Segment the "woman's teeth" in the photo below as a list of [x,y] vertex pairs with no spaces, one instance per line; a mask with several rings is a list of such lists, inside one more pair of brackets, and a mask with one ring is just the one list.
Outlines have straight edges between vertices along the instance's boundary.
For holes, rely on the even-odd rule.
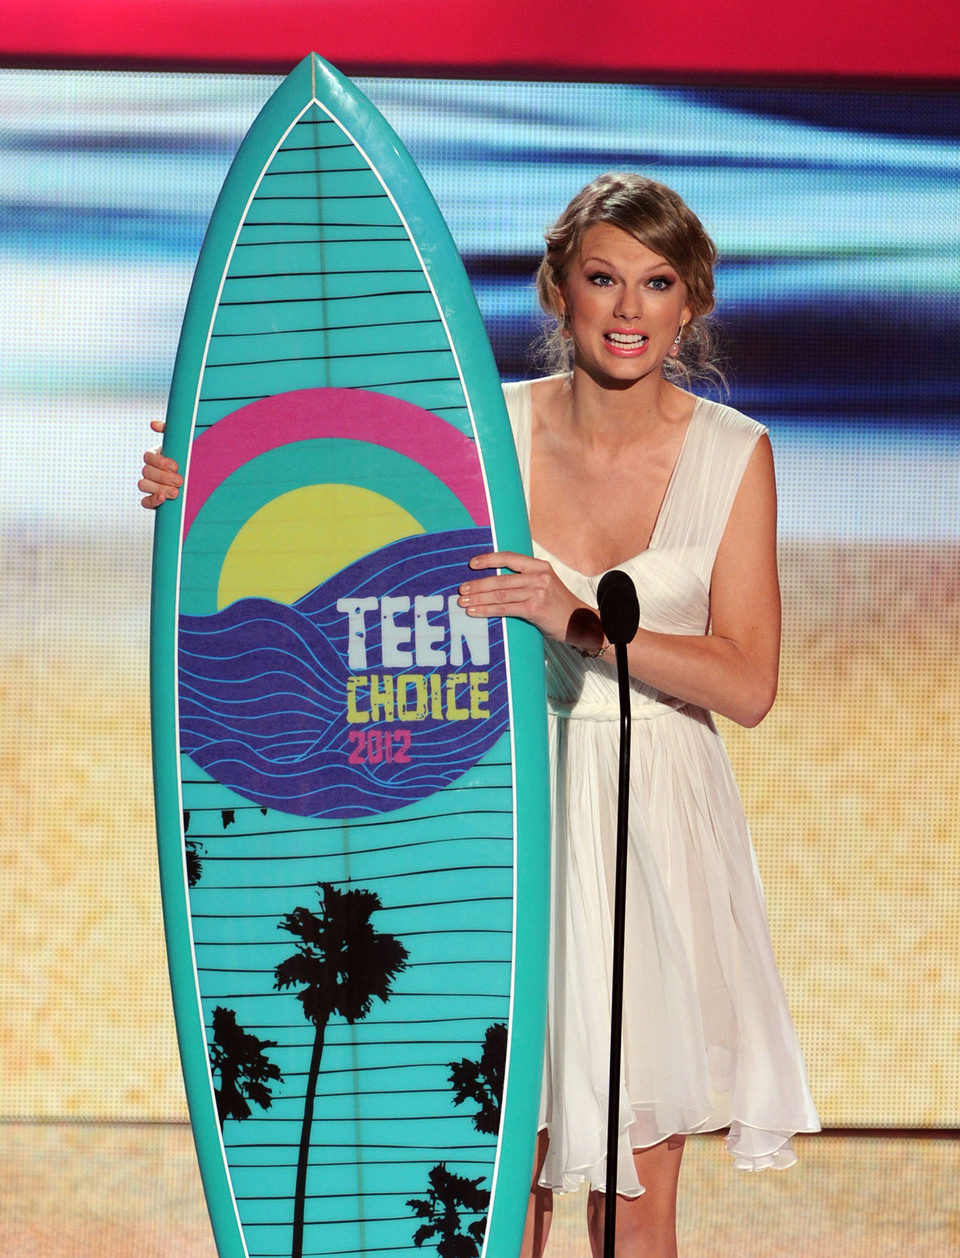
[[606,338],[613,344],[627,348],[635,348],[645,343],[648,338],[641,334],[631,334],[625,333],[614,332],[606,334]]

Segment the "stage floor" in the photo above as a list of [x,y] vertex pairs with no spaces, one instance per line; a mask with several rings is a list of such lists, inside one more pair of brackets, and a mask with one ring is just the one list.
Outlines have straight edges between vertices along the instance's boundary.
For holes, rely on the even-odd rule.
[[[682,1258],[890,1258],[945,1258],[960,1251],[960,1139],[950,1135],[823,1134],[797,1140],[800,1164],[789,1171],[752,1175],[733,1171],[717,1136],[690,1139],[681,1180],[680,1251]],[[32,1258],[216,1258],[201,1191],[190,1131],[185,1124],[32,1123],[0,1122],[0,1254]],[[589,1258],[582,1228],[585,1196],[559,1198],[548,1258]]]

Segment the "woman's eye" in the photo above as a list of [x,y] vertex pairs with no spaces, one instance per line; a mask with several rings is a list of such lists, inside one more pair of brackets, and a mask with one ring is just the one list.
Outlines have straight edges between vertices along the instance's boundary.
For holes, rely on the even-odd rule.
[[612,277],[605,273],[595,273],[588,277],[591,283],[600,286],[607,286],[613,283]]
[[671,287],[673,282],[669,277],[661,276],[657,276],[650,280],[648,286],[657,291],[666,291]]

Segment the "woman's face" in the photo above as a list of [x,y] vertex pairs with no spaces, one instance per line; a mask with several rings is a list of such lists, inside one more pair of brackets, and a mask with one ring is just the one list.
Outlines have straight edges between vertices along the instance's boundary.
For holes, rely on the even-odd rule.
[[561,292],[569,333],[574,343],[574,364],[596,378],[627,382],[659,372],[682,325],[690,319],[686,287],[673,267],[625,231],[610,224],[595,224],[584,233],[578,255],[572,260]]

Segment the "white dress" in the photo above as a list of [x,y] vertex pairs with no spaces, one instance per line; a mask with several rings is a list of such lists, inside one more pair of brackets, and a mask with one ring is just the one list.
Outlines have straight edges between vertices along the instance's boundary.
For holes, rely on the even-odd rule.
[[[677,1134],[730,1128],[726,1145],[741,1169],[792,1165],[791,1134],[819,1128],[794,1027],[774,960],[756,859],[728,757],[709,713],[633,681],[628,881],[618,1193],[642,1193],[631,1152]],[[613,880],[619,752],[619,710],[614,661],[584,658],[563,644],[547,641],[545,645],[552,777],[553,865],[548,1023],[540,1122],[549,1131],[549,1149],[540,1182],[556,1191],[575,1191],[584,1181],[601,1190],[605,1182]],[[697,402],[647,550],[618,565],[635,581],[644,629],[677,634],[707,633],[712,565],[742,475],[763,427],[728,407],[701,399]],[[529,496],[530,384],[504,386],[526,492]],[[600,574],[587,577],[533,544],[575,595],[594,606]]]

